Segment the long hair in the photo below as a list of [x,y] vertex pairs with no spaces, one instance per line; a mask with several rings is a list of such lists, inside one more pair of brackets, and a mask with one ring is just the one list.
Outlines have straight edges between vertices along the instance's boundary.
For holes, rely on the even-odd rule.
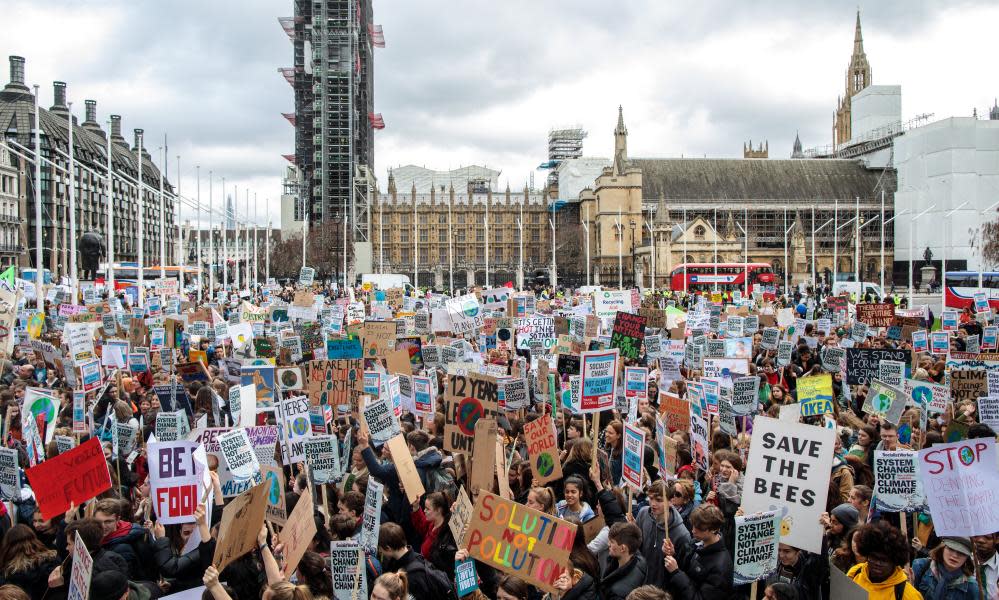
[[31,528],[23,524],[17,524],[6,533],[0,546],[0,565],[7,576],[15,572],[28,569],[43,561],[52,559],[56,557],[56,552],[45,546],[36,536]]
[[309,588],[313,595],[317,597],[333,598],[332,577],[329,562],[316,552],[307,551],[303,555],[298,566],[298,572],[300,577]]
[[281,581],[270,584],[268,589],[272,592],[271,600],[313,600],[313,595],[307,585],[296,585],[286,581]]
[[[929,552],[929,556],[932,561],[939,566],[943,564],[943,558],[944,544],[940,543]],[[972,560],[969,556],[963,564],[961,569],[964,574],[968,576],[973,576],[975,572],[974,569],[974,565]]]
[[589,549],[585,537],[585,533],[582,522],[577,517],[571,517],[566,520],[576,525],[576,531],[570,555],[570,560],[573,566],[579,569],[592,577],[595,581],[599,580],[600,567],[596,556]]

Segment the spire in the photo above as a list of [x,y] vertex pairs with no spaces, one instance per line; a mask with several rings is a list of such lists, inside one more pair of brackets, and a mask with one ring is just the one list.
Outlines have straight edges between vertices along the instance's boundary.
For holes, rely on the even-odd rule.
[[797,159],[804,158],[801,141],[800,140],[799,134],[796,130],[796,135],[793,146],[793,150],[791,156],[792,159]]
[[989,120],[999,120],[999,100],[994,99],[994,106],[990,109],[989,114]]
[[863,41],[859,8],[858,7],[856,18],[854,48],[854,54],[859,55],[864,54]]
[[660,194],[658,201],[655,223],[660,224],[668,223],[668,219],[669,215],[664,194]]
[[623,114],[623,107],[619,105],[618,121],[614,133],[615,142],[614,169],[615,174],[622,175],[627,167],[627,137],[628,133],[624,123]]
[[387,190],[389,194],[395,194],[396,190],[396,183],[393,171],[389,169],[388,178],[388,186]]

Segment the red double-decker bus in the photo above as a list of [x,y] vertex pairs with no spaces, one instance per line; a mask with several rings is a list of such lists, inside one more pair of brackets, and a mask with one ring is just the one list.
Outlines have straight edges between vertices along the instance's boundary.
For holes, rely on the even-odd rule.
[[[726,292],[739,291],[746,292],[746,276],[748,271],[749,280],[748,293],[759,291],[766,293],[775,293],[775,278],[771,265],[764,263],[686,263],[678,266],[671,272],[671,289],[677,291],[687,289],[690,293],[703,293],[717,290]],[[686,276],[686,288],[684,282]]]

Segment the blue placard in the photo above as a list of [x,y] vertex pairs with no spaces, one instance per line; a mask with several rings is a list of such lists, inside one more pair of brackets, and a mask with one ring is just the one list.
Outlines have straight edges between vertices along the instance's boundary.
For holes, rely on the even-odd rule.
[[459,597],[463,597],[473,592],[479,588],[477,581],[477,575],[473,558],[455,562],[455,575],[457,594]]
[[362,358],[362,347],[360,338],[355,336],[351,338],[337,338],[326,340],[327,359],[331,360],[340,359],[358,359]]

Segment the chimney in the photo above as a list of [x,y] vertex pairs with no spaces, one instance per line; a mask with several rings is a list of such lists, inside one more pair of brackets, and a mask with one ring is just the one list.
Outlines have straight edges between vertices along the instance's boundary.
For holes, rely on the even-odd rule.
[[66,82],[58,81],[53,82],[54,100],[54,104],[51,106],[50,111],[64,116],[68,114],[69,110],[66,101]]
[[136,128],[134,131],[134,140],[133,149],[138,149],[139,147],[140,136],[143,136],[144,130],[140,128]]
[[124,139],[121,134],[121,115],[110,115],[111,123],[111,138],[117,142],[124,142]]
[[5,90],[15,91],[30,92],[29,88],[25,85],[25,60],[22,56],[9,56],[10,74],[10,82],[5,86]]
[[88,99],[85,102],[85,123],[96,123],[96,107],[97,103],[96,100]]

